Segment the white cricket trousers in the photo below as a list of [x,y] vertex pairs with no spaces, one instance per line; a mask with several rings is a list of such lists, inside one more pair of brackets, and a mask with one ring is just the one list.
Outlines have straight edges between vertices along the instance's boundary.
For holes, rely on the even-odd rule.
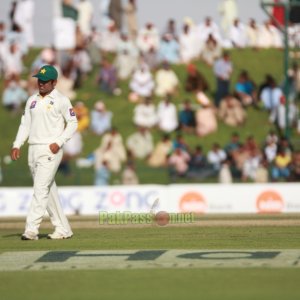
[[62,158],[63,152],[61,148],[57,154],[52,153],[48,145],[30,145],[28,155],[28,163],[33,179],[34,185],[33,183],[34,192],[33,197],[26,220],[26,225],[25,232],[30,231],[38,235],[39,227],[46,212],[47,211],[50,217],[51,222],[55,228],[55,231],[69,236],[73,234],[68,221],[63,212],[59,199],[57,187],[55,181],[55,175]]

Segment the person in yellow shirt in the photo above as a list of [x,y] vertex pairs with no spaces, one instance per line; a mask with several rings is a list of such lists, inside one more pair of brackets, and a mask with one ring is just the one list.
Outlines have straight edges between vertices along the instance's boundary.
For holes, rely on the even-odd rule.
[[279,148],[276,156],[274,162],[274,167],[273,165],[271,172],[273,182],[274,181],[276,181],[281,178],[286,179],[288,179],[290,175],[290,171],[291,155],[288,154],[283,148]]

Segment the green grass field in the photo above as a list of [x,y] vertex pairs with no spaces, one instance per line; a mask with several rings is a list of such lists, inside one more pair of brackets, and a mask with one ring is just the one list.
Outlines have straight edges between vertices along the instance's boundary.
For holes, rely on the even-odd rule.
[[[99,226],[96,218],[90,219],[72,218],[71,222],[73,226],[75,235],[72,239],[57,241],[47,240],[45,235],[51,231],[48,223],[44,224],[39,241],[20,241],[20,235],[23,229],[23,220],[2,220],[0,228],[0,291],[1,299],[106,299],[207,299],[237,300],[246,299],[300,299],[300,274],[299,262],[300,255],[299,215],[249,216],[202,216],[192,225],[173,225],[162,227],[156,225],[138,226]],[[169,256],[172,251],[192,253],[190,258],[182,261],[179,255]],[[288,250],[294,257],[277,254]],[[257,258],[248,257],[249,253],[258,253]],[[8,271],[9,266],[14,266],[15,271]],[[200,259],[199,254],[203,252],[207,253]],[[29,256],[39,257],[38,259]]]

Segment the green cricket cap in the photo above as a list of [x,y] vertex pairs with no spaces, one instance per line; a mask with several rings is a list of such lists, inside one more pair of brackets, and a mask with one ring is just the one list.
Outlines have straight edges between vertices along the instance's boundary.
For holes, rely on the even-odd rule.
[[35,77],[42,81],[44,81],[57,80],[58,76],[58,72],[57,72],[56,68],[51,65],[44,65],[44,66],[40,68],[37,74],[36,74],[32,76]]

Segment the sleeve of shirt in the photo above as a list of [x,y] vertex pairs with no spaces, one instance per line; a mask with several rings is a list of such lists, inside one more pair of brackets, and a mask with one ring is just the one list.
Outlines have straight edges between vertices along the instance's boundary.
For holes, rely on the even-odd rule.
[[31,123],[31,119],[30,108],[29,106],[31,102],[29,99],[26,104],[25,109],[22,116],[21,121],[16,138],[13,144],[13,148],[19,148],[24,144],[28,137],[30,132]]
[[61,99],[61,111],[62,115],[64,118],[66,123],[66,127],[61,135],[55,142],[57,144],[61,147],[63,145],[71,138],[76,131],[78,126],[78,121],[74,110],[69,99],[65,97]]

